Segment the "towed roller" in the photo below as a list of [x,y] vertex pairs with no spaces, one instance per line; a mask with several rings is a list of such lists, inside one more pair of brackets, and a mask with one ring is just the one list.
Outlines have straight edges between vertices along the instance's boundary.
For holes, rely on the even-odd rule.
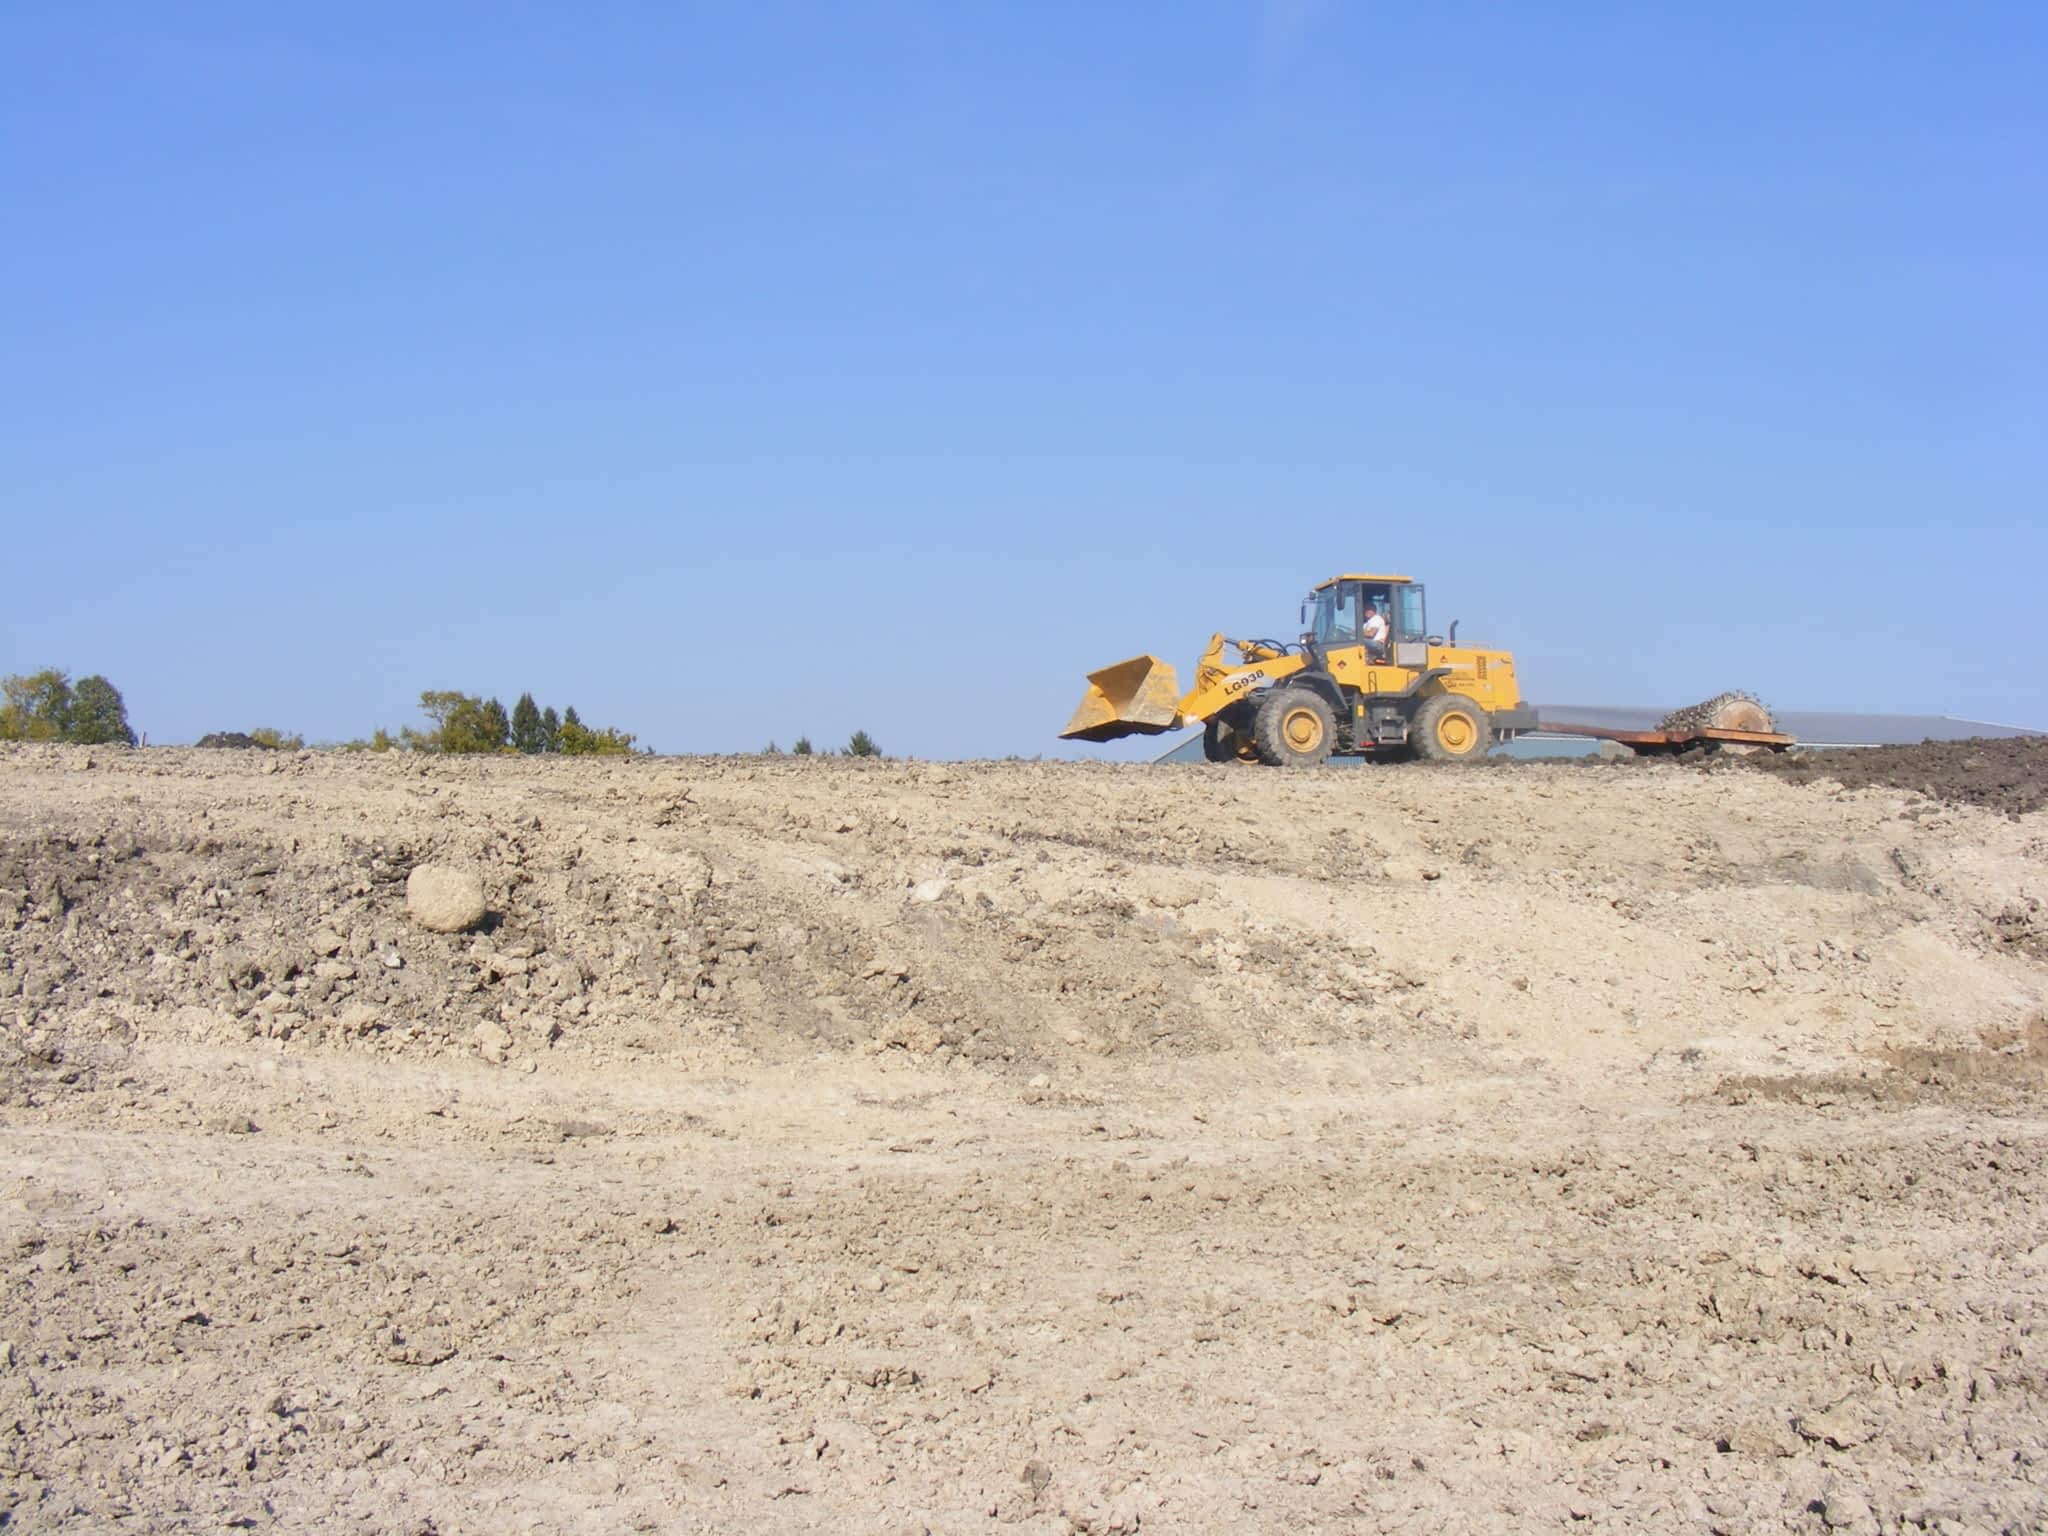
[[1140,655],[1088,674],[1089,689],[1060,737],[1101,743],[1136,734],[1155,735],[1176,729],[1181,723],[1180,698],[1175,667],[1153,655]]

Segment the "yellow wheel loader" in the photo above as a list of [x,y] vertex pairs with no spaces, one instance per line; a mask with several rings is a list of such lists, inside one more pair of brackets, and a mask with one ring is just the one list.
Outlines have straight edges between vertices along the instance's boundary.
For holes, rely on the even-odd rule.
[[1536,711],[1522,704],[1511,652],[1458,645],[1454,623],[1447,638],[1428,633],[1424,586],[1403,575],[1336,575],[1312,589],[1302,606],[1304,633],[1298,643],[1214,636],[1196,668],[1194,686],[1182,695],[1173,666],[1147,654],[1089,674],[1089,690],[1061,737],[1099,742],[1202,724],[1205,755],[1213,762],[1243,761],[1282,766],[1313,766],[1335,755],[1411,755],[1447,763],[1481,759],[1493,743],[1537,726]]

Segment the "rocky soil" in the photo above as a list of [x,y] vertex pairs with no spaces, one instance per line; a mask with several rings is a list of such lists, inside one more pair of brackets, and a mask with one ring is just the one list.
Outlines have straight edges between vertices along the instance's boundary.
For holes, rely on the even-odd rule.
[[1980,739],[1861,749],[1846,752],[1767,754],[1751,759],[1753,765],[1800,783],[1828,779],[1850,788],[1877,786],[1901,788],[1950,802],[1980,805],[2019,816],[2048,806],[2048,740],[2038,737]]
[[[1273,770],[766,760],[476,761],[286,753],[0,747],[0,1526],[10,1530],[789,1531],[2036,1531],[2048,1526],[2048,814],[1966,790],[1978,767],[1744,767]],[[407,914],[407,877],[429,861],[478,875],[488,911],[475,931],[436,934]]]

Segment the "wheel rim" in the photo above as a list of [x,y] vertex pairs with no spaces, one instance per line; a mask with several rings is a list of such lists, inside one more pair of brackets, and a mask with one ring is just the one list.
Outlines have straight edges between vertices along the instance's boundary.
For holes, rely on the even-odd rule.
[[1476,743],[1477,733],[1475,722],[1462,711],[1452,710],[1441,716],[1437,724],[1437,738],[1439,743],[1447,752],[1458,754],[1469,752]]
[[1324,735],[1324,725],[1319,715],[1312,709],[1298,708],[1288,712],[1282,720],[1281,733],[1288,747],[1296,753],[1311,753],[1321,746]]

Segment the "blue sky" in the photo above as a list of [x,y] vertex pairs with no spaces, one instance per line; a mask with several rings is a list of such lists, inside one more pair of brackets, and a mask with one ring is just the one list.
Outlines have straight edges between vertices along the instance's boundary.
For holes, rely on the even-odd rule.
[[413,721],[421,688],[538,695],[672,751],[729,751],[869,729],[889,751],[936,757],[1051,752],[1087,669],[1148,649],[1186,667],[1210,632],[1284,633],[1308,584],[1341,568],[1400,569],[1429,582],[1433,619],[1516,650],[1533,701],[1670,704],[1741,686],[1789,708],[1926,709],[2048,727],[2040,577],[2048,543],[2048,9],[2035,4],[1574,4],[136,5],[0,2],[0,509],[12,568],[0,606],[0,671],[106,672],[156,742],[267,723],[328,740]]

